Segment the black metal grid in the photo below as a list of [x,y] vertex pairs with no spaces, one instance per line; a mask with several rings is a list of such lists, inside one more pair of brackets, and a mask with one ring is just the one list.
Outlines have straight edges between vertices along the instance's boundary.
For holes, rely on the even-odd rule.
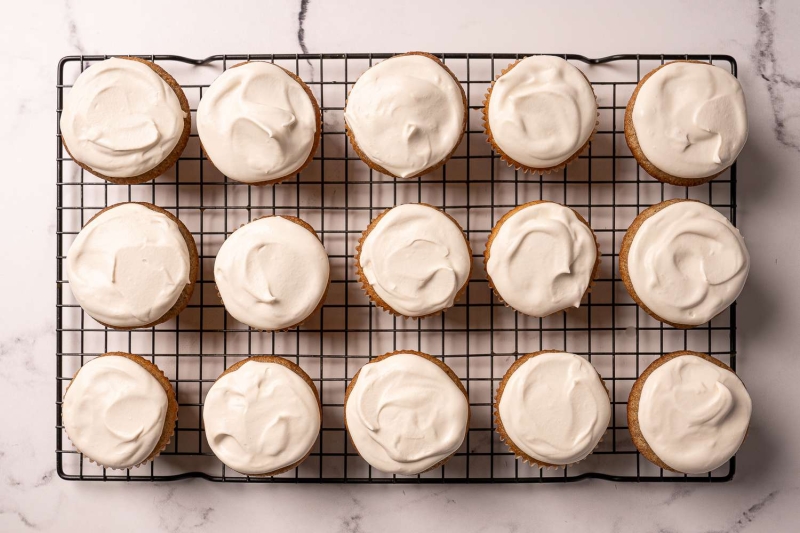
[[[528,54],[436,54],[453,70],[467,91],[470,114],[468,133],[448,165],[420,179],[395,180],[368,169],[349,146],[344,134],[342,111],[345,97],[360,72],[392,54],[247,55],[217,55],[199,60],[167,55],[137,56],[159,63],[182,83],[193,113],[205,87],[223,70],[243,60],[270,60],[301,75],[318,98],[324,121],[321,145],[312,165],[299,176],[276,186],[256,188],[225,179],[202,155],[195,130],[176,167],[153,182],[132,186],[112,185],[85,172],[67,157],[57,128],[57,257],[56,458],[59,477],[72,480],[162,481],[196,477],[217,481],[260,482],[369,482],[396,483],[557,482],[594,478],[616,481],[724,482],[733,479],[735,460],[708,475],[686,476],[663,471],[639,456],[630,440],[625,413],[628,391],[641,370],[663,352],[688,348],[712,354],[735,367],[735,305],[708,324],[686,332],[658,323],[636,307],[624,289],[617,270],[617,251],[629,222],[647,206],[675,196],[707,201],[736,223],[736,166],[705,186],[682,188],[658,183],[637,166],[624,142],[623,115],[630,94],[643,73],[668,60],[695,59],[725,66],[736,76],[736,61],[727,55],[619,55],[597,59],[557,54],[578,65],[592,82],[599,101],[600,125],[591,149],[563,171],[543,176],[523,174],[508,168],[487,146],[480,122],[481,101],[492,78],[509,63]],[[127,200],[152,202],[180,216],[197,240],[201,263],[200,279],[189,307],[177,318],[154,328],[129,332],[109,331],[83,312],[71,295],[64,273],[65,253],[83,223],[104,206]],[[342,421],[344,389],[350,378],[370,358],[394,349],[416,349],[440,356],[460,376],[471,396],[472,424],[464,445],[446,466],[417,477],[389,476],[369,467],[348,443]],[[317,384],[323,403],[323,429],[309,458],[297,469],[270,479],[252,478],[231,471],[214,457],[205,441],[201,422],[204,394],[223,369],[251,354],[280,354],[300,364]],[[583,462],[561,470],[536,470],[516,461],[494,432],[491,408],[494,392],[507,368],[519,355],[548,347],[586,355],[605,379],[614,403],[611,424],[598,450]],[[314,226],[330,254],[333,280],[328,300],[318,316],[294,332],[257,333],[227,316],[213,289],[213,258],[224,237],[242,223],[267,213],[299,215]],[[419,200],[440,206],[459,221],[473,244],[475,268],[465,297],[442,317],[416,321],[393,318],[370,304],[357,285],[352,262],[355,243],[370,219],[389,206]],[[598,235],[603,255],[600,280],[582,308],[542,320],[518,315],[492,297],[482,264],[482,251],[491,226],[514,205],[541,198],[564,202],[582,213]],[[112,349],[142,354],[160,366],[173,382],[180,404],[178,427],[166,452],[147,466],[126,471],[102,470],[75,451],[62,429],[61,403],[68,380],[86,360]],[[92,63],[112,56],[67,56],[58,63],[56,119],[60,119],[63,97],[78,74]]]

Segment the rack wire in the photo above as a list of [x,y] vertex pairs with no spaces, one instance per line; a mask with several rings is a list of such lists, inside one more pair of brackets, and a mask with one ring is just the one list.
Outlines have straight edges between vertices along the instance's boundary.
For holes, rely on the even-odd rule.
[[[735,367],[736,339],[736,304],[709,324],[690,330],[677,330],[653,320],[630,299],[618,274],[617,253],[627,226],[642,209],[666,199],[680,197],[704,200],[736,223],[736,165],[708,184],[688,189],[659,183],[638,167],[623,138],[624,109],[640,77],[668,60],[695,59],[723,66],[736,75],[736,61],[728,55],[618,55],[596,59],[555,53],[581,68],[591,81],[599,102],[600,126],[590,149],[565,170],[543,176],[520,173],[506,166],[487,145],[479,114],[488,84],[509,63],[531,54],[436,54],[452,69],[467,91],[470,117],[467,134],[452,159],[443,168],[416,180],[397,180],[370,170],[351,149],[344,134],[343,109],[346,95],[361,72],[393,54],[312,54],[268,55],[242,54],[193,59],[169,55],[137,55],[161,65],[182,84],[194,113],[203,92],[218,74],[240,61],[271,61],[298,74],[312,88],[323,114],[323,140],[311,166],[295,178],[271,187],[254,187],[228,180],[204,158],[195,129],[176,167],[150,183],[128,186],[110,184],[80,169],[63,150],[58,126],[64,97],[79,73],[92,64],[113,56],[68,56],[59,61],[57,74],[56,459],[58,476],[71,480],[165,481],[192,478],[231,482],[354,482],[387,483],[566,482],[592,478],[623,482],[726,482],[734,477],[735,459],[708,475],[681,475],[663,471],[640,456],[631,442],[626,419],[627,397],[634,380],[653,359],[668,351],[687,349],[709,353]],[[73,297],[64,274],[65,254],[81,227],[97,210],[121,201],[148,201],[171,211],[187,225],[198,243],[201,268],[194,296],[183,314],[157,327],[127,332],[106,329],[84,313]],[[362,461],[348,440],[342,419],[345,386],[368,359],[395,349],[416,349],[440,357],[460,376],[471,397],[472,423],[463,446],[445,466],[413,478],[383,474]],[[267,480],[241,475],[225,467],[209,449],[201,422],[204,396],[223,369],[250,355],[275,354],[299,363],[317,385],[323,405],[322,430],[309,458],[296,469]],[[599,448],[583,462],[560,470],[538,470],[517,462],[493,430],[492,398],[505,371],[519,355],[550,347],[587,356],[605,380],[612,397],[612,420]],[[332,286],[322,311],[298,330],[278,333],[255,332],[226,314],[213,286],[213,260],[222,240],[240,225],[265,213],[298,215],[315,227],[332,260]],[[465,297],[441,317],[417,321],[394,318],[369,303],[354,275],[353,256],[356,242],[369,221],[387,207],[409,202],[436,204],[459,221],[472,243],[475,267]],[[603,255],[600,278],[581,308],[543,319],[535,319],[515,313],[492,296],[485,277],[481,254],[493,223],[517,204],[540,199],[563,202],[581,212],[597,233]],[[176,433],[164,453],[144,467],[121,471],[100,468],[76,451],[62,429],[61,402],[69,380],[85,361],[114,349],[139,354],[156,363],[172,381],[180,404]]]

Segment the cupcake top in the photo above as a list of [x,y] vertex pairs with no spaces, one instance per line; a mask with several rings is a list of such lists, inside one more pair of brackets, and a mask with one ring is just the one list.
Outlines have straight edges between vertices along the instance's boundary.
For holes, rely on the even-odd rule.
[[743,383],[734,373],[692,353],[684,353],[657,367],[644,381],[638,407],[638,423],[643,436],[654,453],[668,466],[680,472],[691,474],[705,473],[720,467],[736,453],[744,439],[748,428],[752,409],[751,399]]
[[295,326],[305,320],[318,307],[328,287],[330,266],[327,254],[322,244],[310,227],[281,216],[267,216],[253,221],[237,229],[225,240],[216,257],[214,268],[215,282],[226,309],[235,319],[254,328],[265,330],[279,330]]
[[641,84],[633,104],[632,119],[637,139],[643,153],[651,163],[664,172],[679,178],[702,178],[715,175],[731,165],[742,150],[748,135],[748,125],[744,95],[738,80],[724,69],[706,63],[686,62],[672,62],[658,69]]
[[402,315],[413,317],[426,316],[452,306],[456,297],[468,280],[472,263],[471,252],[462,229],[448,216],[436,208],[423,204],[405,204],[393,208],[383,214],[371,228],[360,246],[359,265],[366,279],[380,298],[391,308]]
[[141,327],[155,322],[169,311],[178,300],[190,280],[191,266],[189,249],[177,223],[163,213],[137,203],[124,203],[109,207],[89,221],[80,232],[70,247],[66,259],[66,273],[72,293],[83,309],[102,324],[123,328]]
[[649,310],[670,323],[693,326],[705,323],[731,305],[741,292],[749,271],[749,254],[739,231],[720,213],[706,204],[695,201],[679,201],[667,205],[644,220],[633,236],[627,259],[627,272],[636,295]]
[[319,120],[319,111],[305,87],[283,68],[267,62],[247,62],[228,69],[219,76],[204,93],[197,110],[197,128],[203,148],[216,167],[231,179],[246,183],[259,183],[286,177],[300,169],[307,161],[315,144]]
[[465,97],[462,87],[441,62],[428,55],[408,54],[391,57],[372,67],[359,77],[348,96],[344,114],[347,126],[352,132],[361,151],[371,161],[395,177],[405,178],[416,177],[449,157],[460,141],[466,127],[466,112]]
[[222,375],[210,389],[204,402],[203,417],[205,432],[210,447],[216,456],[229,467],[241,473],[250,475],[276,473],[299,462],[308,454],[315,442],[321,426],[321,415],[317,396],[307,381],[297,371],[303,372],[293,363],[283,364],[249,359],[237,368]]
[[563,59],[553,56],[530,56],[513,65],[493,83],[490,91],[487,118],[494,144],[506,155],[518,163],[532,169],[546,169],[557,167],[575,155],[585,146],[594,132],[598,119],[597,102],[592,87],[580,70]]
[[429,469],[446,459],[459,448],[465,437],[469,419],[469,405],[464,391],[442,367],[417,352],[396,352],[372,361],[361,368],[348,389],[345,408],[346,426],[358,452],[371,466],[388,473],[414,475]]
[[487,259],[486,266],[492,285],[503,300],[516,310],[533,317],[543,317],[570,307],[578,307],[591,281],[598,257],[597,245],[593,232],[572,209],[553,202],[542,201],[526,204],[513,210],[501,219],[492,234],[486,250]]
[[582,460],[592,452],[604,434],[611,416],[611,407],[608,393],[596,370],[586,359],[571,353],[553,352],[539,352],[523,358],[509,370],[498,398],[497,412],[504,431],[516,447],[536,461],[541,461],[549,465],[567,465]]
[[62,407],[62,415],[65,431],[76,448],[93,461],[108,468],[124,469],[139,465],[147,459],[155,450],[163,431],[168,407],[168,397],[163,387],[155,377],[139,364],[125,357],[116,355],[106,355],[94,359],[83,365],[71,382],[65,395]]
[[82,72],[65,96],[60,122],[62,137],[73,158],[103,175],[121,178],[135,177],[151,170],[166,159],[179,142],[184,129],[185,114],[173,89],[147,64],[130,59],[112,58],[94,64]]

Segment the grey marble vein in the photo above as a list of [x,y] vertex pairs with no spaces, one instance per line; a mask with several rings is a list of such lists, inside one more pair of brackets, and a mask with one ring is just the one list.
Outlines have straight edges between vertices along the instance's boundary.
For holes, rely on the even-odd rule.
[[[301,49],[302,53],[307,54],[309,53],[305,40],[305,30],[304,25],[308,10],[308,7],[310,0],[301,0],[298,15],[298,26],[297,37],[298,43]],[[310,60],[305,60],[311,69],[311,79],[313,82],[314,72],[314,67]]]
[[65,19],[67,23],[68,37],[69,44],[81,54],[85,54],[85,50],[79,34],[78,29],[74,15],[71,0],[65,0],[64,4],[65,8]]
[[740,533],[750,526],[765,508],[772,503],[780,492],[779,489],[771,492],[754,504],[741,514],[735,522],[728,528],[716,530],[710,530],[705,533]]
[[175,533],[202,529],[213,522],[214,507],[209,506],[195,506],[190,502],[194,501],[189,499],[189,503],[185,503],[179,498],[175,487],[168,486],[163,497],[155,499],[154,503],[159,515],[160,530]]
[[754,60],[759,74],[767,83],[767,88],[773,115],[773,127],[777,140],[784,145],[800,152],[800,128],[792,128],[789,121],[797,118],[797,109],[792,107],[799,96],[800,81],[784,74],[777,58],[775,42],[776,6],[775,0],[759,0],[758,5],[759,9],[757,26],[759,35],[756,47]]

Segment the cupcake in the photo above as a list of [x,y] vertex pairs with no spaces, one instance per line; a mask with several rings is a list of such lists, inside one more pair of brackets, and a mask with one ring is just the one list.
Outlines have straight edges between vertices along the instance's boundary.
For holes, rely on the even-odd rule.
[[389,58],[372,67],[359,77],[348,96],[344,112],[347,135],[356,153],[370,168],[396,178],[414,178],[433,171],[447,161],[459,145],[467,126],[468,108],[464,90],[454,74],[435,56],[421,52],[410,52]]
[[454,372],[440,360],[417,351],[394,351],[373,359],[358,371],[347,388],[345,396],[345,425],[355,449],[372,467],[390,474],[414,475],[439,467],[448,461],[460,447],[468,432],[470,413],[467,392]]
[[655,319],[677,328],[691,328],[708,322],[731,305],[740,294],[748,275],[750,258],[741,234],[722,214],[706,204],[694,200],[673,199],[649,207],[637,216],[625,234],[619,256],[620,275],[628,292],[638,305]]
[[244,225],[232,233],[221,246],[214,263],[214,275],[217,288],[226,310],[238,321],[253,328],[265,331],[277,331],[289,329],[300,325],[323,305],[330,281],[330,265],[325,249],[312,227],[302,220],[291,216],[265,216]]
[[492,83],[486,95],[483,109],[484,129],[493,148],[507,164],[525,172],[548,173],[562,168],[575,159],[587,148],[596,130],[599,117],[596,97],[589,81],[581,71],[563,59],[553,56],[530,56],[509,65]]
[[732,369],[720,361],[706,354],[688,351],[679,351],[664,355],[650,364],[634,384],[628,401],[627,412],[628,424],[634,444],[643,456],[663,469],[688,474],[699,474],[709,472],[725,464],[738,450],[747,435],[752,409],[751,399],[744,385]]
[[165,172],[175,164],[187,144],[190,132],[190,108],[183,91],[174,78],[156,64],[136,57],[116,57],[94,64],[81,73],[64,98],[60,121],[61,139],[67,152],[80,167],[99,177],[116,184],[136,184],[152,180]]
[[106,207],[88,221],[69,248],[66,259],[66,273],[70,288],[76,300],[87,313],[104,326],[120,329],[146,328],[162,323],[177,315],[186,307],[192,295],[197,277],[199,260],[194,238],[182,222],[170,213],[152,204],[128,202]]
[[523,356],[509,368],[499,386],[494,407],[497,432],[517,458],[537,467],[561,467],[577,463],[590,455],[602,439],[611,418],[610,398],[604,382],[591,363],[577,355],[550,350],[545,350]]
[[707,63],[695,61],[675,61],[661,66],[648,73],[637,85],[627,106],[624,123],[625,138],[630,149],[638,163],[646,172],[662,182],[680,186],[695,186],[710,181],[733,164],[745,144],[748,134],[748,124],[745,100],[741,86],[737,79],[727,71]]
[[297,365],[281,357],[257,356],[240,361],[223,372],[210,389],[204,402],[203,421],[206,437],[212,451],[226,465],[241,474],[266,477],[277,475],[297,467],[309,454],[321,429],[322,411],[317,389],[307,374]]
[[202,146],[207,156],[220,171],[231,179],[253,185],[266,185],[278,183],[297,174],[311,162],[319,144],[321,131],[321,116],[319,107],[309,87],[295,74],[274,64],[260,61],[239,63],[222,73],[204,93],[197,110],[197,129]]
[[585,219],[571,208],[550,201],[533,201],[514,208],[503,216],[492,229],[484,253],[484,258],[489,284],[500,299],[517,311],[533,317],[544,317],[569,308],[577,308],[599,273],[600,252],[596,237]]
[[462,229],[452,217],[432,206],[420,203],[402,205],[386,210],[373,220],[363,233],[356,248],[355,260],[357,276],[370,299],[381,308],[397,316],[423,318],[438,314],[450,307],[463,295],[468,284],[472,266],[472,252],[467,238]]
[[78,451],[91,461],[105,468],[124,469],[136,467],[154,459],[164,450],[173,435],[178,413],[178,406],[172,386],[161,370],[154,364],[139,356],[121,352],[113,352],[103,354],[83,365],[73,377],[66,390],[62,406],[62,419],[65,432]]

